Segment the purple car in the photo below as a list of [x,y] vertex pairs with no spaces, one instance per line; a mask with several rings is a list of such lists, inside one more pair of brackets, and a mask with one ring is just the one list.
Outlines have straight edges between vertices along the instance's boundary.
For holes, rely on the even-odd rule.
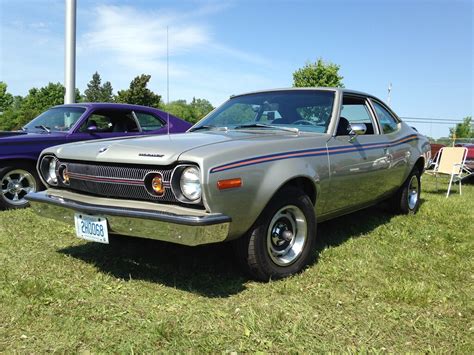
[[79,103],[81,104],[62,105],[51,108],[40,115],[23,127],[21,131],[9,132],[0,132],[0,209],[9,209],[25,207],[28,202],[23,198],[27,193],[39,190],[43,188],[36,172],[36,162],[41,150],[51,146],[78,141],[129,136],[137,136],[151,134],[166,134],[168,130],[167,124],[169,115],[169,133],[185,132],[192,125],[164,111],[153,108],[135,105],[104,103]]

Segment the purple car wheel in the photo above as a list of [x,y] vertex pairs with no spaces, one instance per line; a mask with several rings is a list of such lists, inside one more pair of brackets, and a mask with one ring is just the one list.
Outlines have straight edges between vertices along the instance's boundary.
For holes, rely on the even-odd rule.
[[7,209],[19,208],[26,207],[28,203],[25,198],[28,193],[36,191],[38,187],[37,179],[30,171],[23,169],[6,168],[1,172],[0,179],[0,207]]

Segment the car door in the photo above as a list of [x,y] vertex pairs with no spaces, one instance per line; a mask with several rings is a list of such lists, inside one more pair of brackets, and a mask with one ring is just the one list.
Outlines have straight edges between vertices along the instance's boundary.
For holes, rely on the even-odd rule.
[[[330,167],[330,194],[326,211],[331,212],[348,209],[367,204],[381,196],[386,189],[384,180],[385,172],[389,166],[389,143],[381,133],[367,97],[343,94],[340,117],[336,133],[327,143]],[[350,135],[351,124],[365,124],[366,128],[365,134],[355,135]]]
[[409,165],[410,149],[409,143],[403,141],[406,136],[401,135],[401,122],[383,103],[375,99],[371,98],[370,101],[376,115],[381,133],[390,144],[388,151],[389,165],[384,174],[384,184],[387,188],[387,190],[394,190],[401,186],[405,177]]

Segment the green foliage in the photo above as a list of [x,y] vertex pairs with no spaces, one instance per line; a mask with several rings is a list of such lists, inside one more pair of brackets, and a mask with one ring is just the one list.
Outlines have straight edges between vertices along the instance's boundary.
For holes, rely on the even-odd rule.
[[455,128],[450,128],[450,137],[453,138],[474,138],[474,131],[473,127],[472,116],[468,116],[464,118],[462,123],[458,123]]
[[193,100],[188,104],[186,100],[177,100],[164,105],[163,109],[178,117],[183,119],[191,123],[195,123],[197,122],[215,108],[211,104],[208,100],[203,99],[199,99],[193,98]]
[[[46,86],[39,88],[34,88],[30,89],[27,96],[23,98],[20,96],[15,96],[12,101],[10,108],[3,112],[3,113],[0,117],[0,130],[14,130],[19,129],[41,113],[54,106],[63,104],[64,100],[65,88],[61,83],[50,83]],[[76,87],[75,91],[76,101],[80,101],[81,96],[79,91]]]
[[470,354],[474,352],[473,332],[474,306],[472,215],[474,208],[474,185],[463,185],[463,194],[453,193],[447,200],[442,192],[449,180],[443,180],[438,194],[432,176],[423,176],[423,201],[419,213],[413,216],[395,216],[379,206],[319,224],[317,237],[320,244],[317,261],[300,274],[283,280],[261,283],[248,280],[235,263],[229,243],[194,247],[187,247],[149,240],[117,237],[108,245],[83,241],[75,237],[73,227],[35,215],[30,209],[0,212],[0,353],[289,353],[313,354],[324,353],[439,353]]
[[343,81],[343,77],[339,75],[340,66],[336,64],[328,62],[324,62],[320,57],[315,63],[308,63],[303,67],[297,70],[293,74],[293,87],[344,87]]
[[95,72],[92,77],[91,81],[87,84],[87,88],[84,92],[84,102],[113,102],[113,89],[111,83],[108,81],[101,85],[101,78],[99,73]]
[[0,82],[0,112],[2,112],[8,109],[13,105],[14,99],[12,95],[13,94],[8,93],[7,90],[7,84],[1,81]]
[[135,77],[130,84],[129,89],[125,90],[119,90],[116,99],[117,102],[125,103],[134,104],[159,108],[160,104],[161,96],[155,93],[147,88],[148,82],[150,81],[151,75],[142,74],[142,75]]

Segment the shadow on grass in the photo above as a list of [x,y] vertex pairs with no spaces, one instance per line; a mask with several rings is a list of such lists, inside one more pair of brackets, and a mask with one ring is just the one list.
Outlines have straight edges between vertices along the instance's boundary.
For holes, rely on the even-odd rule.
[[[92,264],[102,271],[124,280],[135,279],[153,282],[199,294],[206,297],[226,297],[243,291],[248,278],[240,269],[234,258],[231,243],[214,244],[195,247],[189,247],[146,239],[142,239],[120,236],[112,236],[110,245],[91,243],[61,249],[60,252]],[[328,247],[334,247],[342,244],[346,241],[368,233],[382,224],[389,222],[393,215],[386,206],[382,205],[377,206],[319,224],[318,229],[318,248],[316,262],[321,251]]]
[[110,245],[90,243],[69,247],[58,251],[92,264],[104,272],[125,280],[133,279],[159,283],[167,286],[184,290],[208,297],[226,297],[240,292],[245,289],[244,284],[248,279],[233,260],[233,255],[230,243],[215,244],[191,247],[151,240],[121,236],[111,236]]

